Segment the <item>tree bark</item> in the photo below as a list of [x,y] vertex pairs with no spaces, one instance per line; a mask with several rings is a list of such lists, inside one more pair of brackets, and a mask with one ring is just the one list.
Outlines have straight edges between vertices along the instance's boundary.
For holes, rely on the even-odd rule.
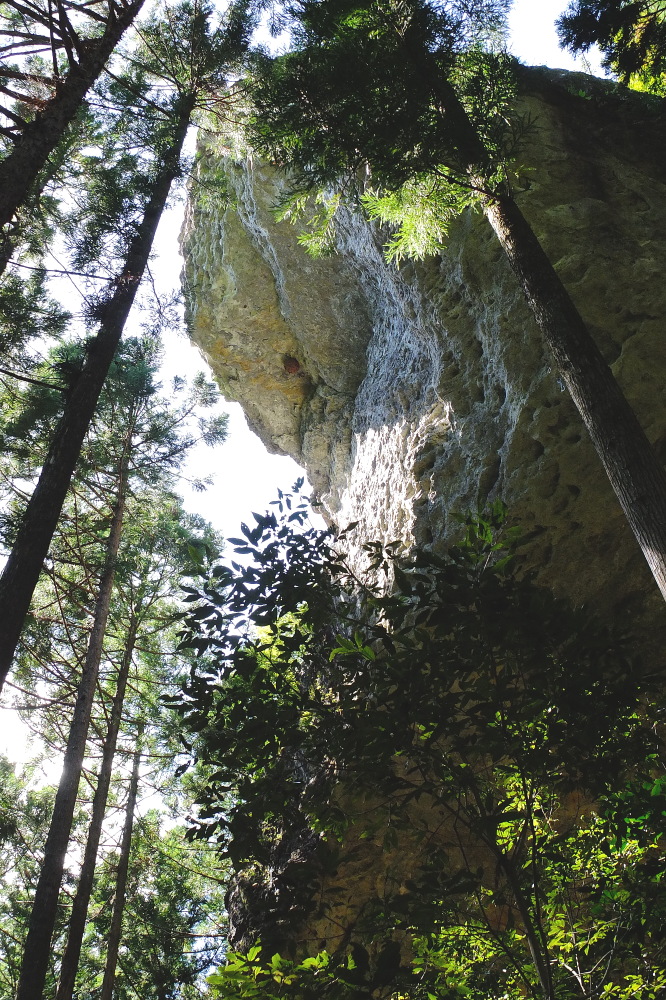
[[43,862],[30,916],[16,1000],[42,1000],[49,961],[51,941],[57,914],[58,900],[84,756],[110,604],[118,552],[121,538],[126,494],[127,454],[123,458],[118,492],[107,542],[105,560],[98,588],[93,621],[73,714],[64,761],[45,849]]
[[66,946],[62,961],[56,1000],[72,1000],[93,883],[99,845],[108,796],[126,688],[138,626],[137,616],[133,615],[130,622],[123,656],[118,674],[115,692],[92,809],[92,813],[80,875],[71,913]]
[[112,1000],[113,990],[121,936],[123,916],[126,897],[126,889],[134,816],[138,786],[142,733],[141,727],[137,736],[137,744],[133,760],[133,766],[122,837],[119,862],[117,870],[113,911],[107,946],[107,954],[100,1000]]
[[[0,229],[12,222],[14,216],[29,194],[35,194],[35,183],[48,158],[61,140],[80,107],[86,94],[101,72],[123,34],[139,13],[144,0],[121,1],[109,5],[109,12],[104,32],[96,38],[83,40],[79,47],[78,59],[70,62],[69,72],[60,85],[55,96],[49,100],[45,108],[25,125],[11,152],[0,164]],[[0,258],[0,274],[4,269],[6,258]]]
[[662,595],[666,600],[666,474],[635,415],[533,231],[515,202],[509,196],[494,196],[485,202],[484,211],[497,236],[518,279],[559,373],[585,425],[628,522],[642,550]]
[[95,338],[89,343],[83,368],[67,400],[37,484],[27,507],[14,544],[0,579],[0,691],[7,676],[22,628],[78,459],[84,438],[92,419],[99,396],[121,338],[125,324],[147,264],[156,232],[173,180],[180,172],[180,156],[195,101],[194,95],[182,100],[172,144],[165,154],[142,220],[130,245],[123,270],[115,282],[115,291],[102,307],[101,325]]

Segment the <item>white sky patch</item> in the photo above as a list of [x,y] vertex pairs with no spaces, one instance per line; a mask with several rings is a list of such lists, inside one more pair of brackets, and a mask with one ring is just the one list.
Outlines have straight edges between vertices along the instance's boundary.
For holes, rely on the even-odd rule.
[[[27,760],[29,753],[29,731],[14,709],[5,704],[0,706],[0,754],[5,756],[14,763]],[[11,688],[7,685],[6,692],[11,692]]]
[[525,64],[534,66],[545,65],[550,67],[604,75],[600,65],[599,52],[588,53],[587,57],[575,56],[559,47],[555,23],[558,18],[569,5],[568,0],[514,0],[508,19],[511,51]]

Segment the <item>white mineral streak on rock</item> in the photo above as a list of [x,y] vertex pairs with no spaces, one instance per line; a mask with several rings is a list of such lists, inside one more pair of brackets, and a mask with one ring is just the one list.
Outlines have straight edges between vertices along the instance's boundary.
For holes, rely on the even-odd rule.
[[[242,402],[251,423],[270,448],[290,453],[304,465],[328,512],[339,525],[359,520],[358,538],[444,547],[458,528],[454,516],[499,495],[530,537],[529,560],[543,579],[576,598],[614,606],[618,614],[632,614],[654,588],[572,404],[550,369],[539,334],[491,230],[480,215],[465,215],[454,227],[442,257],[396,269],[382,258],[377,233],[358,216],[342,210],[339,220],[339,256],[313,261],[297,243],[297,230],[287,223],[276,223],[271,210],[285,182],[261,164],[227,162],[223,167],[236,204],[214,199],[189,206],[185,232],[186,286],[192,335],[210,359],[226,395]],[[666,130],[662,120],[641,103],[586,101],[541,78],[540,96],[525,101],[538,122],[522,161],[535,167],[516,180],[520,203],[588,323],[652,440],[666,452],[666,282],[662,279],[666,266]],[[202,176],[221,167],[211,154],[203,159]]]
[[286,290],[285,279],[278,255],[271,239],[271,234],[261,223],[255,193],[253,162],[249,159],[244,165],[244,169],[235,171],[231,176],[235,197],[235,207],[239,219],[268,266],[272,275],[281,313],[285,319],[291,314],[291,307]]
[[451,401],[438,396],[442,362],[442,329],[417,286],[405,280],[397,268],[385,262],[373,230],[357,216],[342,212],[338,227],[340,252],[353,263],[373,320],[373,335],[368,345],[367,374],[357,391],[353,419],[350,469],[344,488],[325,498],[340,525],[359,519],[359,537],[402,542],[407,549],[413,545],[417,504],[434,499],[431,482],[422,482],[416,468],[420,455],[436,441],[442,447],[454,428]]

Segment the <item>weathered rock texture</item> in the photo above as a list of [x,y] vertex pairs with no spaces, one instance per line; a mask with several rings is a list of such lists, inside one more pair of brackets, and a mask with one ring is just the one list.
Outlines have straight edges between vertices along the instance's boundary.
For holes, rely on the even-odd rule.
[[[297,243],[297,229],[271,215],[284,181],[259,163],[229,161],[223,166],[232,198],[192,199],[185,228],[186,282],[192,336],[208,357],[226,395],[243,403],[250,422],[270,449],[286,452],[303,464],[330,517],[340,524],[359,520],[359,537],[442,547],[456,530],[454,515],[500,495],[531,538],[530,561],[543,581],[574,598],[620,614],[663,619],[663,609],[648,573],[575,410],[551,370],[537,329],[492,232],[480,214],[460,218],[441,257],[397,269],[383,260],[378,233],[357,214],[341,212],[338,256],[313,261]],[[581,311],[653,443],[666,455],[666,173],[666,123],[664,114],[638,97],[621,97],[581,75],[530,70],[523,103],[534,119],[517,175],[518,200]],[[203,152],[201,179],[221,169],[213,153]]]

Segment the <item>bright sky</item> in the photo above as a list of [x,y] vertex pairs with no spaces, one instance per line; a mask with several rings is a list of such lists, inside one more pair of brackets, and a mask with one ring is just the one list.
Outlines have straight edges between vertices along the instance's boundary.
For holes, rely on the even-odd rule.
[[599,60],[595,54],[588,55],[587,61],[579,57],[574,58],[571,54],[560,49],[554,25],[557,19],[569,5],[569,0],[514,0],[509,18],[511,51],[527,65],[545,65],[556,68],[589,72],[588,65],[595,74],[603,75],[599,65]]
[[[188,509],[201,514],[226,536],[237,536],[241,520],[250,520],[252,511],[263,512],[276,496],[278,487],[287,493],[302,471],[291,459],[269,454],[256,436],[250,432],[238,404],[224,404],[230,415],[228,441],[212,450],[202,447],[190,465],[189,474],[194,478],[214,474],[214,484],[204,494],[186,490],[185,499]],[[510,19],[512,51],[525,63],[586,71],[585,64],[559,49],[554,28],[555,20],[568,4],[565,0],[515,0]],[[166,216],[158,233],[157,246],[168,248],[160,254],[153,271],[165,291],[177,285],[182,263],[178,250],[177,236],[182,223],[183,205],[181,200]],[[164,385],[176,374],[187,377],[206,367],[198,350],[181,336],[171,336],[165,344]],[[0,751],[16,762],[26,759],[25,730],[11,710],[0,707]],[[50,781],[58,778],[59,761],[55,761],[46,776]]]

